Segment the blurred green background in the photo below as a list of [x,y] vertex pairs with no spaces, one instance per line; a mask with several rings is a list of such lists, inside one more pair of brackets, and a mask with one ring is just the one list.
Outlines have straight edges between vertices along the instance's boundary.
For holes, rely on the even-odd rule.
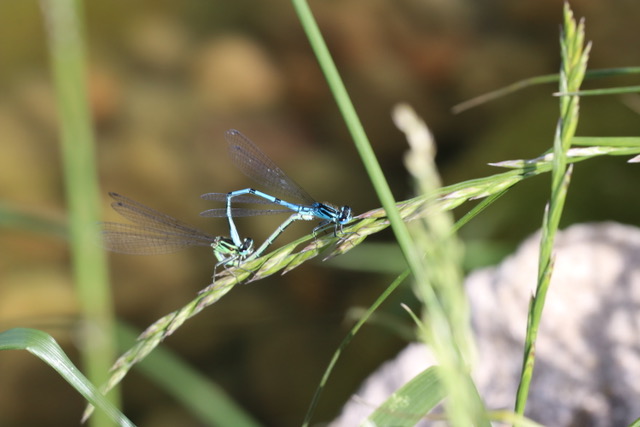
[[[199,217],[198,212],[215,206],[198,198],[200,194],[245,188],[251,182],[230,164],[222,132],[233,127],[245,133],[318,200],[351,205],[357,214],[379,206],[289,1],[152,1],[120,2],[94,0],[85,4],[89,57],[89,94],[96,129],[105,220],[122,221],[109,207],[108,191],[116,191],[215,234],[227,234],[225,220]],[[531,88],[457,116],[449,111],[454,104],[521,79],[557,71],[561,1],[496,2],[391,0],[311,1],[311,6],[398,201],[412,196],[410,183],[401,160],[407,144],[390,120],[390,109],[398,102],[409,102],[433,130],[438,146],[438,161],[446,184],[497,173],[487,162],[535,156],[550,147],[558,113],[554,85]],[[210,379],[222,385],[238,403],[267,426],[299,425],[328,361],[350,326],[349,308],[368,306],[394,276],[345,270],[334,263],[310,262],[286,275],[240,287],[189,322],[164,343]],[[0,328],[37,327],[52,333],[74,357],[73,321],[78,313],[70,277],[67,242],[56,232],[23,219],[31,215],[62,224],[66,216],[59,155],[57,118],[42,19],[37,1],[0,1],[0,204],[25,213],[15,225],[0,229]],[[119,317],[141,329],[191,300],[210,280],[214,259],[205,248],[158,256],[111,255],[113,290]],[[0,425],[75,425],[85,402],[49,368],[21,352],[0,354]],[[462,230],[470,266],[497,261],[539,226],[549,184],[547,176],[522,183]],[[575,169],[563,224],[609,219],[634,224],[640,213],[634,193],[638,171],[619,157],[580,163]],[[640,51],[636,45],[640,3],[628,1],[609,3],[586,0],[571,2],[577,17],[586,16],[587,37],[594,42],[589,69],[639,65]],[[316,420],[330,420],[364,377],[405,344],[395,329],[385,323],[366,327],[343,355],[320,402]],[[134,370],[124,381],[124,412],[140,426],[199,425],[196,418]],[[584,98],[578,135],[639,135],[639,97]],[[241,233],[261,242],[283,218],[260,217],[237,220]],[[410,327],[411,322],[398,303],[413,301],[406,288],[382,308],[384,313]],[[341,267],[362,250],[375,268],[390,254],[358,248],[340,260]],[[586,83],[592,87],[634,84],[633,77]],[[279,241],[308,233],[312,224],[295,224]],[[390,241],[387,231],[369,240]]]

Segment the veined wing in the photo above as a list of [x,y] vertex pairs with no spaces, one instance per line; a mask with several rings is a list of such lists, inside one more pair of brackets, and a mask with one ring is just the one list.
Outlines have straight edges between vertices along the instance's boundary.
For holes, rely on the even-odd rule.
[[217,237],[204,234],[188,233],[176,231],[172,232],[162,229],[134,224],[125,224],[110,222],[101,222],[103,244],[106,249],[119,253],[147,255],[171,253],[190,246],[210,246],[218,240]]
[[246,175],[252,179],[257,183],[268,188],[273,192],[275,196],[282,196],[286,200],[292,198],[302,201],[307,205],[313,204],[314,200],[311,196],[289,177],[265,154],[248,138],[239,131],[232,128],[225,133],[225,138],[229,145],[230,156],[234,164]]
[[219,238],[209,234],[179,220],[119,194],[115,193],[108,193],[114,200],[111,206],[121,215],[135,224],[123,224],[111,222],[102,223],[102,232],[104,244],[107,249],[117,252],[136,254],[151,254],[172,252],[188,246],[209,246]]

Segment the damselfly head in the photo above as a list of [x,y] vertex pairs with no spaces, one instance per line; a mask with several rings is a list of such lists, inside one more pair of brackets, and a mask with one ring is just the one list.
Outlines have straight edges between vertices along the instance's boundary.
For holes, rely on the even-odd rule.
[[351,207],[347,206],[342,206],[339,210],[339,214],[337,218],[339,224],[344,224],[348,222],[352,219],[352,211]]
[[253,247],[254,243],[253,239],[249,238],[245,238],[240,248],[239,247],[239,252],[243,254],[247,254],[253,251]]

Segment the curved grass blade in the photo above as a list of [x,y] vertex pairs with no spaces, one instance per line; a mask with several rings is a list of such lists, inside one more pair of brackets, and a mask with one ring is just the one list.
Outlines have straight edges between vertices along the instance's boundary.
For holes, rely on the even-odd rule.
[[[555,74],[543,75],[525,79],[518,81],[499,89],[483,94],[471,99],[458,104],[452,107],[452,113],[457,114],[465,111],[528,87],[536,85],[557,82],[561,75]],[[619,75],[640,74],[640,67],[621,67],[623,68],[590,70],[585,73],[585,78],[590,79],[610,77]],[[584,92],[572,92],[571,94],[589,95]],[[627,90],[627,92],[635,92],[635,90]]]
[[329,364],[326,369],[313,397],[304,419],[303,427],[308,426],[317,406],[321,394],[325,387],[331,373],[339,358],[343,351],[360,329],[373,313],[409,275],[409,270],[407,269],[394,280],[367,310],[355,325],[351,329],[334,354]]
[[134,426],[134,424],[97,390],[75,366],[53,338],[45,332],[33,329],[23,328],[16,328],[0,333],[0,350],[26,350],[42,360],[54,369],[89,402],[103,410],[108,417],[121,426]]

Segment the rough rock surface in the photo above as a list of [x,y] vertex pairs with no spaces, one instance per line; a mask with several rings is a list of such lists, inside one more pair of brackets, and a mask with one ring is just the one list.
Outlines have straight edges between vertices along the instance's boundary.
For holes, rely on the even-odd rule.
[[[611,426],[627,425],[640,416],[640,281],[640,228],[609,222],[575,225],[558,234],[555,246],[556,263],[541,322],[536,350],[537,358],[526,413],[533,420],[549,426]],[[499,265],[472,273],[465,282],[472,313],[472,320],[479,356],[473,371],[474,379],[488,409],[513,408],[521,366],[528,302],[535,288],[537,269],[539,233],[525,241],[514,254]],[[394,391],[435,361],[427,347],[413,342],[393,360],[386,363],[366,380],[361,388],[345,407],[341,415],[331,425],[336,427],[359,425],[373,409]]]

